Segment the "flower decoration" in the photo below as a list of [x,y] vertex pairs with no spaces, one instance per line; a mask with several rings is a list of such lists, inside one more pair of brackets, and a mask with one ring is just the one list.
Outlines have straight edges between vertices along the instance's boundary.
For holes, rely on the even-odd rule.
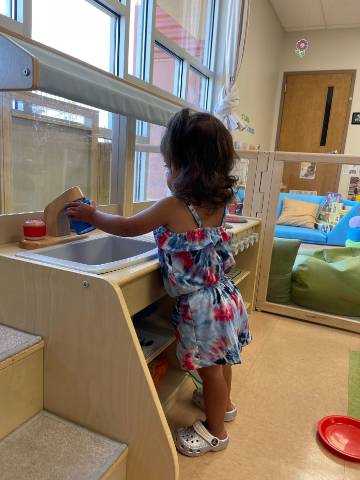
[[309,46],[309,41],[306,39],[301,39],[297,42],[296,47],[296,49],[298,49],[302,51],[305,51]]
[[305,55],[306,51],[309,47],[310,44],[308,40],[304,38],[301,39],[296,42],[295,54],[301,58],[303,58]]

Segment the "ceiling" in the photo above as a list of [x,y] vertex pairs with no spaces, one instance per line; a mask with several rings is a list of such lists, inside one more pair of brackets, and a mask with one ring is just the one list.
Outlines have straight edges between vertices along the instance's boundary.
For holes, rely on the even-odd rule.
[[270,0],[282,25],[286,31],[291,31],[315,29],[350,28],[360,27],[360,0]]

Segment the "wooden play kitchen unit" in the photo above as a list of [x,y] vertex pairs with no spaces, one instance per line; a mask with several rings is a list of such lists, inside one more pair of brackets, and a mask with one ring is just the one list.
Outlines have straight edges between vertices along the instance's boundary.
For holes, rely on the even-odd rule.
[[[94,480],[177,480],[179,476],[178,460],[167,417],[171,405],[175,408],[180,387],[191,381],[177,365],[174,350],[174,333],[169,324],[173,303],[164,290],[153,238],[148,236],[137,239],[126,239],[92,232],[87,239],[69,238],[70,243],[56,245],[60,235],[63,242],[67,232],[61,228],[63,208],[66,202],[80,198],[79,191],[71,198],[61,198],[44,213],[9,215],[0,218],[0,289],[0,478],[8,480],[37,480],[44,478],[63,478]],[[113,150],[118,169],[112,177],[110,206],[117,213],[126,213],[131,201],[126,182],[134,181],[127,167],[135,156],[135,119],[164,126],[172,115],[184,106],[180,99],[160,93],[156,94],[29,39],[0,30],[0,91],[39,91],[116,113],[117,142]],[[232,224],[236,268],[232,271],[233,280],[239,287],[250,310],[253,306],[261,228],[260,220],[250,218],[246,224]],[[47,238],[37,240],[39,248],[28,252],[29,244],[8,243],[18,241],[23,221],[39,218],[45,220]],[[153,362],[160,358],[168,368],[161,380],[154,375]],[[119,178],[124,178],[125,186],[120,185]]]
[[[191,381],[178,365],[174,353],[174,333],[169,322],[174,301],[168,297],[164,289],[157,259],[152,259],[122,269],[101,274],[85,273],[80,270],[50,265],[16,255],[20,250],[18,245],[12,244],[0,247],[0,289],[1,293],[0,322],[7,330],[9,349],[0,343],[0,391],[7,393],[0,398],[1,411],[10,413],[0,417],[0,438],[7,437],[0,442],[0,461],[14,476],[18,480],[30,478],[22,464],[33,466],[32,454],[42,459],[44,469],[56,468],[52,463],[46,465],[46,458],[68,463],[62,468],[73,469],[71,478],[82,478],[130,480],[175,480],[179,478],[178,460],[167,418],[168,408],[176,406],[177,393],[184,383]],[[248,223],[231,225],[236,266],[231,274],[239,288],[250,311],[253,304],[261,228],[259,219],[248,219]],[[160,355],[168,360],[168,370],[156,387],[147,365]],[[21,334],[25,336],[18,350],[13,349],[12,336]],[[52,439],[52,457],[48,443],[41,442],[42,434]],[[153,349],[141,339],[153,335]],[[35,448],[20,451],[32,439]],[[9,464],[8,458],[17,459],[17,465]],[[82,455],[71,457],[72,452],[79,450]],[[86,241],[91,242],[99,235],[95,233]],[[13,389],[16,382],[19,386],[20,392]],[[2,361],[1,348],[5,351]],[[78,464],[80,456],[84,464]]]

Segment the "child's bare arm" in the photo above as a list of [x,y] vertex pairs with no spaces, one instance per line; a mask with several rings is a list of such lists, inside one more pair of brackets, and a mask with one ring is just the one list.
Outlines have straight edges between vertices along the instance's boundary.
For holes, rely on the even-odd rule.
[[135,236],[144,234],[152,231],[162,225],[166,225],[173,212],[174,203],[174,199],[170,197],[161,200],[145,210],[131,217],[125,217],[109,214],[96,210],[96,206],[81,204],[76,202],[70,204],[66,214],[75,220],[84,221],[110,234],[125,236]]

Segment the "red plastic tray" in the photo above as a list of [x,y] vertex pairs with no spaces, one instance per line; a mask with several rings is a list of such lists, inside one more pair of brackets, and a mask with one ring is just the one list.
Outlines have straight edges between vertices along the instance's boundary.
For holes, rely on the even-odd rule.
[[242,216],[234,214],[227,214],[226,217],[226,221],[232,223],[247,223],[247,219]]
[[327,416],[319,421],[317,430],[319,436],[323,443],[328,449],[344,458],[360,462],[360,420],[351,417],[343,416]]

